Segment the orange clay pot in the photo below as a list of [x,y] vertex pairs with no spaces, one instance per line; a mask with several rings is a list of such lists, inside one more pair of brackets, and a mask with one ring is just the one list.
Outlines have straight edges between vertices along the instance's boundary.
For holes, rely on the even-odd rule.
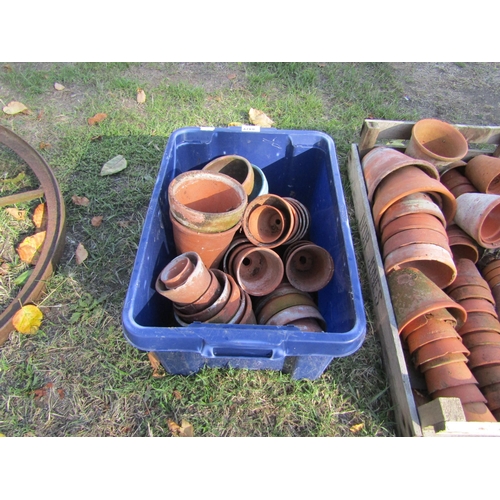
[[465,168],[465,175],[477,189],[478,191],[489,194],[500,195],[500,158],[490,156],[482,154],[484,155],[479,155],[469,160]]
[[250,162],[244,157],[236,155],[226,155],[217,158],[209,162],[202,170],[212,172],[225,174],[234,179],[242,185],[247,195],[251,195],[254,185],[254,170]]

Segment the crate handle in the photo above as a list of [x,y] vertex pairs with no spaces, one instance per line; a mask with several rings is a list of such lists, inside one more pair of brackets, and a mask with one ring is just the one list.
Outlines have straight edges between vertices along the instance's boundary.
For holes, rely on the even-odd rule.
[[283,359],[286,355],[282,349],[277,349],[246,346],[211,346],[205,345],[202,351],[203,356],[210,358],[225,357],[248,358],[257,358],[273,360]]

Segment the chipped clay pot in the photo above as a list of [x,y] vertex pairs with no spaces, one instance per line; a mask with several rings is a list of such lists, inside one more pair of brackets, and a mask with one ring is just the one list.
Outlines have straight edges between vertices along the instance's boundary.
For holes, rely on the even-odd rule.
[[254,185],[254,170],[251,163],[244,157],[237,155],[224,155],[209,162],[202,170],[212,172],[225,174],[239,182],[247,194],[248,196],[252,193]]
[[406,339],[406,340],[410,354],[414,353],[418,349],[431,342],[446,338],[456,338],[460,339],[460,337],[453,326],[443,321],[431,319],[426,324],[410,333]]
[[416,368],[423,364],[441,357],[447,354],[456,353],[461,353],[467,356],[471,353],[465,346],[460,338],[453,337],[451,338],[442,338],[426,344],[415,351],[412,354],[413,361]]
[[376,147],[365,155],[362,161],[363,172],[367,188],[368,199],[371,204],[375,192],[378,186],[383,179],[393,172],[405,166],[413,166],[417,167],[423,171],[429,176],[437,180],[439,179],[439,174],[436,167],[430,162],[413,158],[392,148],[384,147]]
[[410,140],[405,152],[408,156],[424,160],[434,164],[439,170],[456,161],[462,160],[468,151],[468,143],[464,136],[452,125],[440,120],[431,118],[417,121],[413,127]]
[[500,196],[491,194],[477,193],[465,193],[456,200],[457,204],[457,209],[455,217],[455,223],[475,240],[480,246],[490,249],[500,248]]
[[500,195],[500,158],[484,155],[479,155],[469,160],[465,168],[465,175],[476,188],[480,192],[488,194],[493,194]]
[[227,231],[240,223],[247,204],[248,197],[242,185],[234,179],[224,174],[200,170],[182,172],[170,182],[168,189],[168,198],[171,214],[180,224],[200,233],[217,233]]
[[465,362],[457,362],[435,367],[435,368],[425,371],[424,375],[428,391],[431,394],[437,391],[468,384],[478,384],[478,382]]

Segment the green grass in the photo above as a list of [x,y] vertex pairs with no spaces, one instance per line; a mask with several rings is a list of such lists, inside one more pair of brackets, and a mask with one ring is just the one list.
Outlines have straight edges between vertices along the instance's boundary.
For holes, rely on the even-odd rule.
[[[120,316],[147,208],[168,136],[183,126],[226,126],[231,122],[248,122],[248,110],[252,107],[265,111],[281,129],[312,129],[330,133],[336,142],[348,203],[350,195],[344,163],[350,143],[357,141],[364,118],[411,119],[399,107],[401,92],[389,67],[383,64],[262,63],[229,65],[225,71],[208,64],[196,84],[184,77],[181,64],[47,64],[12,64],[0,71],[3,101],[19,100],[32,109],[31,115],[0,116],[0,124],[13,129],[37,149],[41,141],[51,142],[52,148],[39,151],[55,172],[66,203],[68,235],[62,260],[39,303],[45,315],[41,330],[34,336],[13,335],[0,349],[0,431],[8,436],[169,436],[168,420],[191,422],[197,436],[392,436],[396,432],[387,380],[382,366],[380,345],[369,321],[365,344],[353,355],[333,361],[319,380],[295,380],[280,372],[206,368],[189,377],[167,375],[156,380],[146,354],[130,346],[123,337]],[[128,168],[115,176],[100,177],[101,165],[119,153],[127,158]],[[82,266],[75,263],[74,251],[81,241],[90,254]],[[86,119],[98,112],[108,113],[108,119],[91,128]],[[134,99],[138,87],[146,89],[147,101],[140,106]],[[368,311],[371,315],[362,259],[358,258]],[[73,204],[72,195],[85,196],[91,201],[86,207]],[[104,216],[101,226],[93,227],[89,222],[96,215]],[[35,390],[51,385],[43,397],[35,397]],[[351,213],[354,241],[358,242],[356,223]],[[59,93],[52,86],[57,81],[67,88]],[[237,72],[236,83],[231,83],[226,74]],[[212,85],[204,85],[206,77],[213,79]],[[350,429],[362,423],[359,432]]]

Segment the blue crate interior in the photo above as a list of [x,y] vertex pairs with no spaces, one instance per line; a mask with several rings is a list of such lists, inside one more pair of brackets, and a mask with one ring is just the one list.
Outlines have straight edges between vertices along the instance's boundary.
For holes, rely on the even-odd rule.
[[[366,320],[345,202],[333,139],[322,132],[267,129],[248,132],[236,127],[208,129],[190,127],[177,130],[170,136],[150,202],[122,314],[125,338],[138,349],[163,353],[162,363],[168,364],[167,358],[180,354],[199,358],[201,364],[224,365],[235,359],[246,359],[242,366],[259,369],[264,368],[280,369],[288,357],[321,357],[328,363],[332,358],[352,354],[363,344],[366,328]],[[201,168],[214,158],[228,154],[238,154],[262,169],[268,180],[270,193],[296,198],[307,206],[311,214],[310,240],[328,250],[333,257],[335,268],[333,278],[328,285],[317,293],[316,297],[319,308],[327,323],[327,333],[306,333],[293,326],[281,327],[254,325],[212,325],[196,323],[186,327],[179,327],[174,320],[172,304],[168,300],[156,293],[154,285],[157,275],[176,255],[168,209],[167,189],[171,180],[182,172]],[[189,365],[186,372],[197,371]],[[267,359],[270,363],[262,365],[261,361]]]

